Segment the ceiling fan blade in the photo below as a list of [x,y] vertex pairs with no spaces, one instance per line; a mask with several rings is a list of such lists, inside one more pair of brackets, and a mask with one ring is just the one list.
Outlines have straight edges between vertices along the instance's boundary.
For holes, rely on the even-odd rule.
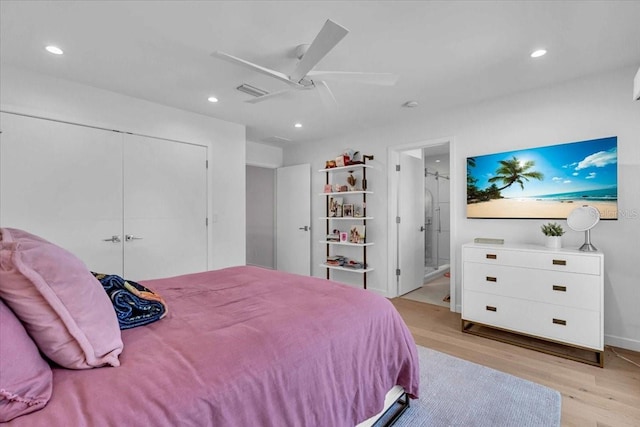
[[291,91],[287,89],[283,90],[269,93],[268,94],[257,97],[252,98],[245,101],[247,103],[254,104],[270,99],[281,96]]
[[350,32],[345,28],[330,20],[327,20],[313,41],[290,77],[292,81],[297,83],[306,76],[309,71]]
[[369,84],[385,86],[394,86],[398,79],[398,75],[387,73],[346,72],[331,71],[310,71],[306,76],[313,80],[315,78],[326,80],[341,81],[357,83]]
[[245,60],[228,54],[220,51],[216,51],[211,54],[214,57],[233,63],[243,66],[252,70],[277,79],[292,85],[295,86],[299,86],[297,81],[291,81],[288,76],[283,73],[263,67]]
[[338,106],[337,102],[332,92],[324,81],[319,81],[314,83],[318,94],[320,97],[321,101],[326,108],[331,109],[336,109]]

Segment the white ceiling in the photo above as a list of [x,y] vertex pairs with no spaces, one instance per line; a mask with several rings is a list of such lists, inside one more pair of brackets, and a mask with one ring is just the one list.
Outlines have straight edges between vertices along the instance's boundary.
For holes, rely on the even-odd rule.
[[[258,142],[275,136],[302,143],[405,120],[408,115],[423,121],[430,113],[630,65],[640,66],[640,1],[369,1],[12,1],[0,1],[0,66],[16,66],[248,126],[247,139]],[[351,31],[315,68],[325,70],[398,73],[400,81],[393,87],[330,83],[340,108],[327,110],[313,91],[294,91],[287,96],[252,105],[244,102],[251,97],[234,89],[243,82],[271,91],[287,88],[284,83],[210,56],[217,49],[288,74],[295,66],[294,50],[297,45],[311,42],[326,20],[330,18]],[[58,44],[66,53],[58,58],[42,50],[46,44]],[[528,53],[542,46],[550,52],[540,59],[531,59]],[[411,110],[400,106],[407,100],[419,101],[419,107]],[[206,101],[211,94],[221,99],[216,105]],[[629,77],[629,95],[631,99],[633,74]],[[300,130],[293,127],[295,121],[304,124]]]

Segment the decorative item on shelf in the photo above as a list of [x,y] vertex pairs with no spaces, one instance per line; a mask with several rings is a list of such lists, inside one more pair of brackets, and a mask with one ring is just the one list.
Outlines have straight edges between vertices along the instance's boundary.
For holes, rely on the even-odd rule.
[[355,269],[363,269],[367,267],[365,263],[353,260],[346,260],[346,261],[343,265],[343,267]]
[[343,209],[342,208],[343,204],[343,200],[342,197],[331,197],[330,201],[329,210],[329,217],[342,217],[343,213]]
[[327,193],[331,193],[333,190],[333,188],[331,184],[325,184],[324,187],[324,192]]
[[345,161],[345,165],[357,164],[355,163],[359,161],[359,159],[358,161],[359,155],[359,151],[355,151],[355,150],[349,148],[344,150],[343,149],[343,154]]
[[328,256],[326,260],[326,264],[328,265],[337,266],[341,266],[345,263],[346,257],[339,255],[336,255],[332,256]]
[[344,204],[343,207],[343,217],[353,217],[354,215],[354,205],[352,204]]
[[585,231],[585,243],[578,249],[582,251],[592,252],[597,251],[597,248],[591,244],[590,235],[590,230],[600,221],[600,213],[598,209],[592,206],[584,205],[574,209],[569,215],[567,219],[567,223],[570,228],[575,231]]
[[349,191],[356,191],[356,183],[357,181],[353,174],[353,171],[349,171],[349,175],[347,178],[347,182],[349,187]]
[[352,225],[350,229],[349,241],[352,243],[365,243],[365,226],[363,225]]
[[347,242],[348,238],[348,233],[346,232],[340,232],[340,242]]
[[359,218],[362,216],[360,207],[359,206],[355,206],[354,209],[354,217]]
[[548,223],[541,226],[541,229],[544,235],[547,236],[546,247],[557,249],[561,248],[561,236],[565,233],[561,225],[557,223],[553,222],[554,223]]
[[335,255],[333,256],[328,256],[326,259],[326,265],[330,266],[351,268],[352,269],[363,269],[367,267],[367,266],[364,262],[353,260],[341,255]]
[[326,240],[329,242],[339,242],[340,240],[340,231],[336,229],[334,229],[332,233],[327,235]]
[[336,163],[335,160],[327,160],[325,163],[325,169],[335,168],[336,167]]
[[[364,161],[360,160],[360,152],[352,149],[345,149],[342,154],[333,159],[325,161],[325,169],[329,169],[339,167],[343,167],[351,165],[359,165],[364,163]],[[372,160],[374,156],[362,156],[368,159]]]

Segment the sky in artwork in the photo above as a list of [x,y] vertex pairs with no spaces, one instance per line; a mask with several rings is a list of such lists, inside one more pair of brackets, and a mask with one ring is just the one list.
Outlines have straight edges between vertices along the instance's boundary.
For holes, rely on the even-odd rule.
[[[476,186],[480,189],[484,189],[492,185],[488,180],[496,175],[496,171],[500,166],[499,161],[515,158],[522,162],[532,161],[536,164],[528,170],[541,172],[544,176],[543,180],[532,179],[524,180],[524,191],[517,182],[501,191],[502,196],[508,198],[527,198],[566,193],[576,193],[609,189],[613,192],[617,191],[617,137],[609,137],[600,139],[498,153],[473,157],[476,163],[476,167],[468,167],[468,172],[478,180]],[[495,184],[500,188],[505,184],[498,180]]]

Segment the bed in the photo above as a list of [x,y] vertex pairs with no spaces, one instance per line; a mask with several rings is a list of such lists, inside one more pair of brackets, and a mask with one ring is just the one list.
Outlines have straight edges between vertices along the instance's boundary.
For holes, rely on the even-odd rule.
[[165,298],[169,312],[163,319],[147,325],[120,331],[123,345],[118,366],[78,370],[52,366],[52,395],[44,408],[10,420],[6,426],[109,426],[132,425],[169,426],[354,426],[382,412],[387,393],[393,389],[414,398],[418,395],[419,367],[414,340],[398,313],[388,300],[376,294],[326,280],[248,266],[241,266],[207,272],[140,282]]

